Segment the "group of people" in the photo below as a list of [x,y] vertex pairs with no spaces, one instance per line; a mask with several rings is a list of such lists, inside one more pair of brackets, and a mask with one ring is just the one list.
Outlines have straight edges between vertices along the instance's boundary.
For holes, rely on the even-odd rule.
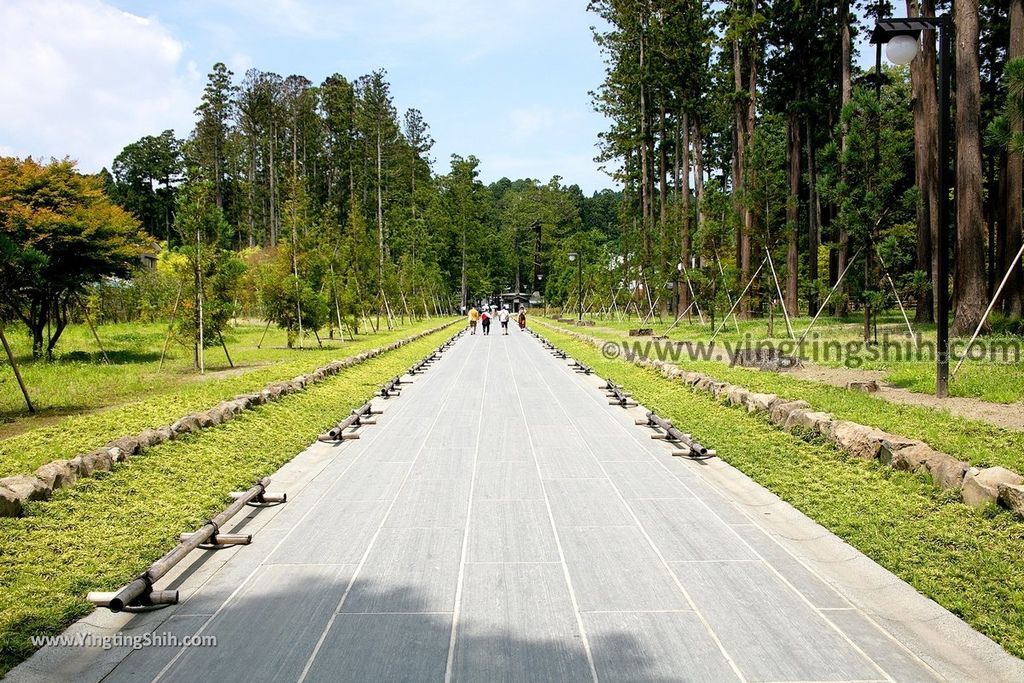
[[[475,335],[479,323],[483,335],[489,335],[491,323],[495,317],[500,323],[503,335],[507,335],[511,315],[507,307],[503,306],[499,309],[494,305],[489,308],[484,307],[482,311],[472,306],[468,314],[470,334]],[[524,330],[526,326],[526,314],[524,309],[520,309],[518,316],[519,329]]]

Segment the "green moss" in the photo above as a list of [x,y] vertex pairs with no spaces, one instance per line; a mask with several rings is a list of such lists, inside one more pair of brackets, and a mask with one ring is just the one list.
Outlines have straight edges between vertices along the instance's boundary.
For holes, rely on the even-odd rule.
[[0,675],[33,652],[29,636],[55,634],[93,608],[84,598],[89,590],[113,590],[127,582],[175,544],[178,534],[192,529],[227,505],[227,492],[249,487],[257,478],[268,475],[307,447],[321,431],[367,400],[381,383],[402,372],[454,333],[448,328],[349,369],[304,391],[244,413],[230,422],[153,448],[112,470],[57,492],[50,501],[29,504],[24,519],[0,518]]
[[541,333],[573,357],[593,367],[598,374],[624,386],[640,402],[693,433],[703,443],[717,450],[719,456],[830,530],[1001,645],[1015,656],[1024,656],[1024,574],[1020,570],[1020,558],[1024,556],[1024,524],[1008,512],[996,509],[979,512],[963,504],[954,492],[938,490],[924,478],[853,458],[845,458],[831,446],[793,436],[742,409],[727,407],[707,395],[624,361],[604,359],[595,347],[543,328]]

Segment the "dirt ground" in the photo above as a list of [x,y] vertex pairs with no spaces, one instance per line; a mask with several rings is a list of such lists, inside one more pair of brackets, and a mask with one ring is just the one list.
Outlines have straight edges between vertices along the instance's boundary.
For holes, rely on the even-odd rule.
[[1021,403],[1005,404],[993,403],[974,398],[958,397],[938,398],[933,395],[911,392],[905,389],[886,384],[884,380],[886,373],[882,371],[856,369],[843,367],[830,367],[807,364],[801,368],[787,371],[787,374],[799,378],[844,387],[851,381],[865,381],[876,380],[881,388],[872,395],[891,402],[922,406],[947,411],[954,415],[986,422],[1002,428],[1024,430],[1024,407]]

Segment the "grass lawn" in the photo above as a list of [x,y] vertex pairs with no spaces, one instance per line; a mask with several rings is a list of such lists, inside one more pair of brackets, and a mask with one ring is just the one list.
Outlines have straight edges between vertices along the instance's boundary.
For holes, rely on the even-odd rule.
[[93,609],[84,597],[89,590],[114,590],[146,569],[149,564],[175,544],[178,533],[191,530],[227,505],[227,492],[248,488],[256,479],[270,474],[308,446],[318,434],[372,396],[379,384],[415,363],[456,331],[450,327],[349,369],[300,393],[243,413],[229,422],[155,447],[108,472],[102,472],[71,487],[58,490],[50,501],[29,504],[24,518],[0,518],[0,676],[32,653],[29,636],[55,634]]
[[593,367],[597,374],[621,384],[643,404],[671,420],[717,452],[721,457],[826,527],[1017,656],[1024,656],[1024,572],[1020,572],[1020,558],[1024,556],[1024,523],[1010,513],[992,507],[979,512],[963,504],[955,493],[937,489],[924,477],[896,471],[877,464],[849,458],[822,441],[807,441],[774,427],[762,416],[748,415],[744,409],[728,407],[709,396],[620,359],[604,359],[597,348],[542,327],[537,331],[576,359]]
[[[789,398],[807,400],[815,409],[829,412],[839,418],[853,421],[926,442],[936,449],[977,465],[1000,465],[1024,473],[1024,432],[1000,428],[985,422],[954,416],[946,412],[925,407],[894,403],[867,394],[808,380],[797,379],[782,373],[763,372],[759,370],[729,366],[717,361],[692,360],[681,356],[676,365],[687,370],[705,373],[718,379],[758,392],[773,393]],[[592,328],[572,328],[578,332],[600,338],[620,340],[614,333]],[[560,329],[566,329],[551,321],[545,321]]]
[[[887,315],[878,322],[878,340],[883,343],[888,335],[890,350],[876,357],[862,346],[864,322],[853,315],[844,319],[819,319],[807,336],[803,353],[796,354],[819,365],[883,371],[888,382],[918,393],[934,394],[936,370],[933,355],[915,356],[916,350],[901,315]],[[980,339],[996,352],[996,361],[967,360],[950,385],[951,396],[978,398],[989,402],[1008,403],[1024,400],[1024,354],[1017,358],[1014,349],[1019,349],[1024,340],[1010,336],[993,336]],[[748,341],[755,346],[759,341],[768,340],[778,344],[789,339],[784,319],[776,317],[772,335],[768,335],[768,321],[764,319],[729,321],[715,337],[720,346],[732,345],[734,349],[742,342]],[[662,321],[652,318],[642,325],[660,335],[667,333],[672,341],[707,342],[713,333],[709,319],[702,325],[694,315],[691,322],[682,321],[672,329],[673,319],[668,317]],[[623,320],[591,318],[597,327],[594,336],[625,337],[628,330],[640,327],[642,320],[634,316]],[[914,324],[914,331],[920,334],[923,344],[934,343],[935,326]],[[795,336],[799,339],[811,323],[810,317],[792,319]],[[1002,345],[1008,345],[1007,363],[1003,361]],[[952,340],[965,348],[968,339]],[[843,347],[839,353],[834,349],[836,342]],[[826,350],[825,342],[830,342],[834,345]],[[719,318],[715,329],[722,325]]]
[[[0,441],[0,477],[31,472],[44,463],[92,449],[112,439],[171,422],[188,413],[213,406],[220,401],[262,388],[266,383],[292,378],[326,363],[395,341],[448,320],[434,317],[393,330],[357,336],[355,341],[325,340],[324,349],[288,350],[283,332],[272,327],[262,349],[255,349],[263,330],[263,325],[242,325],[225,337],[237,369],[229,370],[221,349],[208,349],[208,373],[201,377],[192,370],[191,359],[179,345],[176,358],[160,373],[157,369],[165,327],[139,324],[103,326],[98,330],[111,356],[112,366],[85,354],[84,348],[96,349],[87,327],[73,327],[61,343],[65,355],[53,363],[29,362],[20,367],[36,403],[52,413],[50,418],[24,418],[20,394],[8,365],[0,364],[0,407],[0,414],[17,421],[5,427],[21,432]],[[27,354],[27,335],[9,335],[20,339]],[[56,419],[52,414],[73,413]]]

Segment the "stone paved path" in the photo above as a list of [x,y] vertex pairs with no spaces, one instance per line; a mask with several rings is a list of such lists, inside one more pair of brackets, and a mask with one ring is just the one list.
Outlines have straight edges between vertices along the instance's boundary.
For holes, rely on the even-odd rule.
[[198,681],[573,681],[598,680],[813,681],[1014,679],[1021,663],[720,460],[699,463],[671,457],[669,449],[632,422],[636,414],[608,405],[594,378],[576,374],[527,335],[514,330],[509,336],[465,336],[399,397],[385,402],[380,422],[343,446],[316,444],[283,469],[271,489],[289,491],[290,503],[254,512],[238,526],[254,531],[253,545],[205,554],[174,578],[184,600],[170,609],[135,617],[97,612],[71,630],[216,635],[218,647],[64,652],[43,651],[11,674],[11,680]]

